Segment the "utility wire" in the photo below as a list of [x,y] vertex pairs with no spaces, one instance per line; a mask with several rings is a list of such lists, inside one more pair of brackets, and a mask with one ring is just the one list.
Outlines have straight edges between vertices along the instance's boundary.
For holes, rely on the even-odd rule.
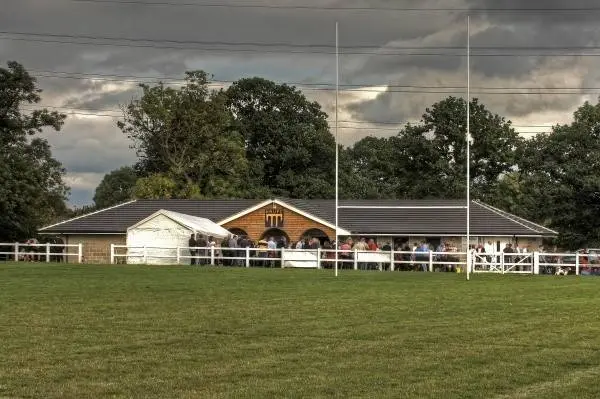
[[[156,43],[189,44],[212,45],[235,46],[272,47],[305,48],[328,48],[335,49],[335,45],[327,43],[322,44],[308,43],[274,42],[245,42],[194,40],[142,38],[136,38],[112,36],[60,34],[44,32],[0,31],[0,35],[29,36],[48,38],[48,37],[57,38],[82,39],[137,42]],[[599,50],[600,46],[584,46],[574,45],[572,46],[471,46],[471,50],[521,50],[525,51],[538,50]],[[411,50],[464,50],[464,46],[403,46],[383,44],[379,44],[358,45],[340,46],[339,49],[379,49],[384,48],[388,49]]]
[[[472,89],[472,94],[501,95],[540,95],[544,94],[555,95],[585,95],[594,94],[594,92],[600,92],[600,87],[586,87],[552,88],[532,87],[528,88],[500,87],[481,87]],[[340,90],[340,92],[375,93],[436,94],[462,94],[465,89],[461,87],[443,86],[388,85],[380,84],[387,87],[383,89],[356,88],[362,85],[339,85],[348,87]],[[147,78],[139,77],[136,79],[113,79],[104,77],[94,78],[94,74],[89,74],[85,77],[81,76],[66,76],[58,74],[35,74],[34,77],[86,80],[95,80],[124,83],[149,83],[153,82],[157,83],[163,80],[155,78]],[[323,87],[326,85],[319,83],[315,84],[296,82],[274,82],[278,84],[284,84],[296,86],[303,91],[335,91],[334,87]],[[208,83],[208,87],[215,88],[220,88],[226,85],[232,84],[236,81],[218,80],[212,80]],[[183,85],[186,83],[182,79],[170,81],[170,79],[165,79],[163,83],[175,85]]]
[[[91,73],[30,69],[28,70],[32,72],[36,72],[35,76],[37,77],[86,80],[90,79],[117,82],[146,83],[150,81],[167,83],[168,82],[173,82],[177,84],[185,84],[185,79],[181,77],[167,76],[149,76]],[[355,84],[340,84],[340,87],[359,88],[383,86],[390,88],[407,88],[430,89],[446,89],[465,90],[466,86],[415,85],[398,85],[381,82],[381,83],[365,83]],[[600,87],[535,87],[485,86],[471,86],[472,89],[489,90],[530,90],[534,91],[543,90],[587,90],[600,91]],[[330,89],[335,89],[335,84],[324,82],[279,81],[273,83],[280,84],[284,84],[292,86],[315,87],[324,87]],[[238,80],[227,80],[211,79],[210,82],[214,83],[231,84]],[[372,90],[376,92],[381,92],[381,90]],[[364,91],[369,89],[362,89],[358,91]]]
[[150,2],[138,0],[70,0],[76,3],[87,3],[129,5],[162,6],[198,7],[207,8],[239,8],[283,10],[350,11],[376,11],[419,12],[468,12],[479,13],[483,12],[506,13],[556,13],[571,12],[580,13],[596,12],[600,11],[600,7],[587,7],[543,8],[538,7],[532,8],[433,8],[399,7],[375,6],[348,6],[344,7],[340,6],[320,6],[298,5],[274,5],[227,3],[198,3],[186,2],[152,1]]
[[[318,54],[331,55],[336,52],[329,50],[301,49],[299,50],[279,49],[265,49],[259,43],[254,46],[258,48],[236,48],[184,46],[161,45],[150,42],[147,44],[128,44],[116,42],[83,41],[76,38],[76,37],[71,40],[23,38],[17,37],[8,37],[0,35],[0,40],[21,41],[25,42],[42,43],[113,47],[136,48],[167,49],[193,51],[235,53],[253,53],[276,54]],[[340,54],[346,56],[350,55],[389,56],[402,56],[411,57],[415,56],[432,57],[457,57],[462,58],[467,56],[463,53],[421,52],[394,52],[386,51],[385,46],[379,50],[369,51],[344,51]],[[596,53],[538,53],[534,54],[528,53],[501,53],[477,53],[471,54],[471,57],[583,57],[596,57],[600,56],[600,52]]]
[[[31,104],[30,106],[36,108],[34,109],[47,108],[58,110],[63,110],[65,114],[96,116],[118,118],[123,116],[120,110],[112,108],[108,109],[103,109],[79,107],[60,106],[56,106],[41,104]],[[338,120],[338,122],[343,123],[345,129],[370,130],[384,130],[397,131],[410,122],[406,121],[388,121],[384,122],[366,121]],[[550,129],[554,126],[544,125],[511,125],[511,127],[515,129],[524,128],[545,128]],[[366,124],[379,125],[397,125],[397,128],[391,127],[381,127],[373,126],[369,127],[361,126],[349,126],[354,124],[362,125]],[[120,115],[108,114],[105,112],[111,112],[118,113]],[[32,110],[33,108],[23,108],[27,110]],[[328,121],[328,123],[333,123],[332,121]]]
[[[172,81],[178,83],[185,84],[185,78],[173,76],[155,76],[125,75],[98,73],[72,72],[37,69],[28,69],[32,72],[36,72],[36,77],[41,77],[65,79],[80,79],[85,80],[89,79],[106,80],[112,82],[122,82],[145,83],[148,81],[163,82]],[[388,88],[407,88],[430,89],[448,89],[465,90],[466,86],[413,85],[397,85],[384,82],[376,83],[364,82],[366,83],[346,84],[340,84],[340,87],[358,88],[384,86]],[[492,86],[470,86],[474,89],[491,90],[600,90],[600,87],[528,87]],[[318,87],[335,88],[335,84],[324,82],[279,81],[273,83],[294,86]],[[242,77],[237,80],[233,80],[211,79],[210,82],[227,84],[228,83],[234,83],[246,77]]]

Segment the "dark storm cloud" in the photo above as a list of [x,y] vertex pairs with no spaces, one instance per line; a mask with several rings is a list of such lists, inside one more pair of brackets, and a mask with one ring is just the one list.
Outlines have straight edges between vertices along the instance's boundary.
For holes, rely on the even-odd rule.
[[[597,21],[597,13],[583,10],[579,11],[576,9],[597,8],[599,3],[595,0],[529,0],[525,1],[519,0],[466,0],[470,7],[477,10],[476,14],[485,16],[491,20],[500,21],[504,23],[524,22],[529,23],[539,23],[544,25],[553,24],[577,24]],[[509,12],[502,12],[497,10],[509,9]],[[543,10],[541,11],[527,11],[527,9],[532,10]]]
[[[29,42],[0,39],[0,60],[19,60],[38,77],[43,90],[43,104],[66,108],[70,112],[92,113],[96,110],[114,109],[140,94],[135,82],[92,81],[88,76],[61,74],[57,72],[77,72],[87,74],[123,75],[138,77],[158,76],[181,78],[186,70],[203,69],[221,80],[233,80],[248,76],[262,76],[273,80],[295,82],[335,82],[334,22],[340,23],[341,83],[371,86],[459,86],[465,84],[465,57],[409,56],[407,52],[433,52],[428,50],[399,50],[394,47],[454,46],[462,48],[447,51],[464,54],[466,34],[464,13],[296,10],[188,7],[81,3],[65,0],[4,0],[0,14],[0,31],[29,32],[126,38],[145,38],[152,41],[118,43],[146,45],[151,48]],[[128,141],[110,118],[72,115],[61,134],[47,134],[55,155],[67,167],[75,202],[90,201],[95,187],[104,173],[136,160]],[[599,44],[600,36],[595,31],[595,21],[600,13],[541,14],[529,13],[505,14],[479,11],[472,16],[472,46],[565,46]],[[600,68],[595,58],[506,57],[472,57],[472,86],[548,86],[595,84]],[[376,96],[371,93],[341,93],[341,111],[345,118],[366,121],[403,121],[419,118],[425,107],[446,96],[432,93],[399,93],[391,89]],[[596,6],[595,2],[547,0],[543,1],[461,0],[406,0],[402,1],[368,0],[349,2],[345,0],[305,0],[286,3],[290,5],[449,8],[573,7]],[[570,112],[581,99],[576,96],[489,96],[479,96],[496,111],[510,117],[526,116],[542,111]],[[207,47],[233,50],[232,46],[174,43],[175,41],[201,41],[270,43],[274,42],[330,46],[294,48],[308,53],[299,54],[208,50]],[[330,91],[305,91],[308,97],[319,101],[327,112],[333,112],[334,93]],[[343,141],[346,145],[365,135],[365,130],[344,130]],[[178,46],[199,47],[187,50],[150,47]],[[275,4],[275,0],[256,0],[252,4]],[[399,55],[381,56],[353,53],[394,53]],[[66,38],[35,37],[44,40],[74,40]],[[238,49],[266,49],[238,45]]]

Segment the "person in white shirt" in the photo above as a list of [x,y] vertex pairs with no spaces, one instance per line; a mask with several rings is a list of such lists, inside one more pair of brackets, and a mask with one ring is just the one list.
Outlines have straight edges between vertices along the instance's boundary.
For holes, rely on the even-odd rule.
[[485,253],[488,254],[495,254],[496,252],[494,244],[493,245],[492,241],[488,241],[484,246]]

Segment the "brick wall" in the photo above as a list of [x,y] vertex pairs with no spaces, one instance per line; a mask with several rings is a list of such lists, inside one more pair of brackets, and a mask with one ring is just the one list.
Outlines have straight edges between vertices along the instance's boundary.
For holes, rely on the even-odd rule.
[[[280,229],[286,233],[290,237],[291,242],[295,242],[302,238],[306,231],[312,229],[319,229],[328,235],[329,239],[332,240],[335,238],[335,230],[325,226],[290,210],[284,207],[284,224]],[[252,240],[258,240],[262,238],[264,233],[268,231],[270,228],[265,227],[265,210],[273,208],[271,204],[223,225],[227,229],[233,229],[235,228],[244,230]]]
[[[75,244],[82,243],[82,246],[84,263],[97,263],[106,264],[110,263],[110,244],[125,245],[126,243],[126,234],[116,234],[112,235],[67,235],[67,244]],[[77,262],[76,257],[70,257],[69,262]]]

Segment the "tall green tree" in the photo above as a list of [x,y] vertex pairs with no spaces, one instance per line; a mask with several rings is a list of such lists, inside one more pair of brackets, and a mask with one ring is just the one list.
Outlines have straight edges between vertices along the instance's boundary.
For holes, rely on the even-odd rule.
[[132,198],[132,191],[138,178],[136,171],[131,166],[126,166],[112,171],[104,176],[102,180],[96,189],[93,199],[97,208],[105,208],[124,202]]
[[226,92],[228,105],[234,116],[236,129],[240,131],[245,141],[246,156],[248,160],[253,186],[266,188],[271,195],[299,198],[331,198],[334,194],[335,158],[335,143],[328,126],[327,117],[318,103],[308,101],[301,91],[294,87],[259,78],[249,78],[236,81]]
[[22,105],[34,105],[40,102],[40,90],[35,79],[18,62],[8,62],[8,68],[0,68],[0,183],[0,241],[22,239],[34,235],[39,226],[52,221],[66,213],[65,201],[68,190],[63,180],[65,171],[59,162],[52,157],[50,146],[46,140],[35,136],[46,128],[59,131],[67,116],[44,109],[23,110]]
[[385,138],[367,137],[355,143],[352,147],[340,149],[339,166],[339,179],[340,197],[344,199],[372,199],[395,198],[397,194],[397,185],[396,154],[392,145],[390,145],[394,138]]
[[[427,109],[420,124],[406,128],[401,134],[405,140],[413,141],[412,145],[407,146],[406,154],[410,160],[421,158],[420,164],[424,167],[414,171],[419,179],[427,184],[436,196],[450,198],[464,198],[466,187],[466,101],[460,98],[450,97]],[[495,192],[500,179],[503,175],[512,171],[515,164],[515,152],[521,141],[518,134],[504,118],[487,110],[485,106],[474,99],[470,105],[471,165],[470,164],[472,196],[487,201]],[[427,155],[427,159],[423,159],[423,155]]]
[[141,85],[143,93],[140,99],[133,101],[124,108],[124,120],[119,122],[117,126],[131,139],[139,157],[136,168],[144,177],[162,173],[173,179],[179,188],[196,186],[203,197],[235,197],[246,196],[248,192],[248,167],[245,156],[243,137],[234,129],[232,114],[227,108],[225,95],[219,91],[213,91],[208,88],[208,75],[203,71],[186,72],[186,84],[179,89],[160,84],[155,86]]
[[[352,172],[357,180],[359,175],[369,176],[369,184],[375,183],[380,196],[391,198],[419,199],[426,198],[464,198],[466,190],[466,101],[455,97],[449,97],[427,109],[419,123],[406,125],[397,136],[382,139],[366,138],[356,143],[350,150],[350,156],[354,166]],[[483,104],[474,99],[471,103],[471,185],[473,197],[488,201],[493,200],[502,176],[513,171],[515,163],[515,152],[521,141],[511,125],[501,117],[488,111]]]
[[587,102],[574,113],[574,121],[569,125],[555,126],[550,134],[541,134],[525,143],[519,157],[519,173],[521,190],[523,194],[519,205],[522,215],[546,224],[560,232],[559,242],[563,247],[574,249],[589,245],[600,246],[600,104],[591,104]]

